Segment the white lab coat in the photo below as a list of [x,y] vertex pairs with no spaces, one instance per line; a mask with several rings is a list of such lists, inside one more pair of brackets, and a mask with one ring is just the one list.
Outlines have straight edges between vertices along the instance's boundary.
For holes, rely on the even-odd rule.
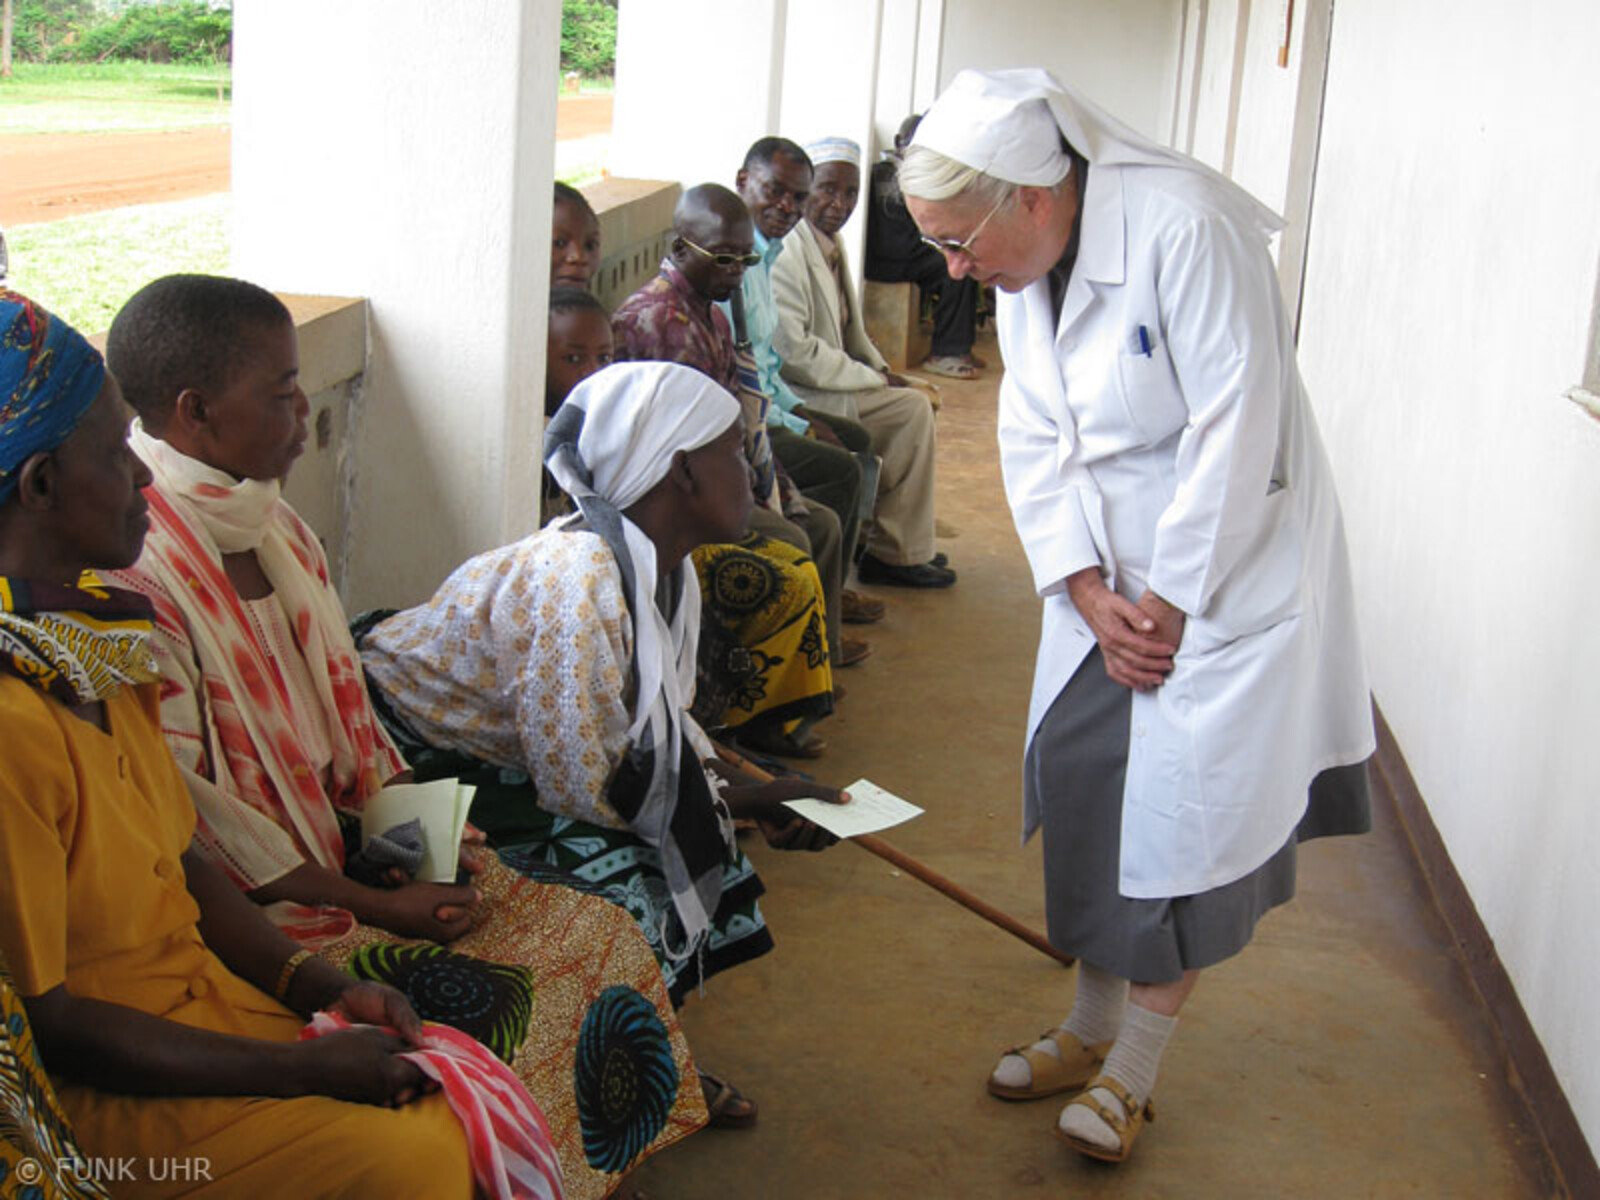
[[[1259,217],[1245,195],[1204,171],[1144,162],[1090,166],[1078,257],[1057,325],[1045,279],[999,301],[999,338],[1006,369],[1000,396],[999,437],[1007,493],[1044,607],[1028,737],[1096,641],[1064,591],[1065,576],[1097,564],[1117,591],[1133,600],[1149,587],[1189,615],[1173,672],[1158,690],[1133,696],[1121,840],[1120,891],[1135,899],[1188,895],[1229,883],[1257,868],[1283,845],[1304,813],[1309,782],[1320,770],[1368,757],[1375,744],[1347,556],[1333,479],[1296,366],[1292,338]],[[1024,811],[1024,840],[1038,827],[1037,805]]]

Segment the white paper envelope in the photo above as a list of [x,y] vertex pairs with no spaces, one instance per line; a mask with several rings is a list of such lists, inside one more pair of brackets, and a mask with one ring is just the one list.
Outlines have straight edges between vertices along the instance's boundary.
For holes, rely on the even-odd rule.
[[851,796],[851,803],[842,806],[815,799],[786,800],[785,806],[839,837],[846,838],[874,832],[895,826],[922,814],[924,810],[904,800],[863,778],[843,789]]
[[362,813],[362,842],[415,818],[420,820],[425,838],[425,855],[415,877],[418,881],[451,883],[456,878],[460,844],[475,789],[451,777],[418,784],[390,784],[367,801]]

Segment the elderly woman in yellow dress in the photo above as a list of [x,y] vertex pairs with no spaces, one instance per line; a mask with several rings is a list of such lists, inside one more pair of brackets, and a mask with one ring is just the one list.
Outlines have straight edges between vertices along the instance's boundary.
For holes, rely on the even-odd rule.
[[[402,1056],[419,1036],[417,1017],[399,991],[359,981],[303,953],[191,846],[195,812],[161,735],[148,603],[137,595],[102,586],[85,571],[127,566],[137,557],[149,522],[141,488],[151,476],[126,445],[128,412],[98,353],[76,332],[21,296],[0,290],[0,727],[0,947],[64,1110],[88,1156],[118,1162],[117,1196],[160,1198],[199,1189],[215,1197],[473,1196],[467,1139],[441,1095],[425,1095],[421,1070]],[[299,1042],[304,1020],[318,1009],[400,1029],[400,1037],[370,1029]]]

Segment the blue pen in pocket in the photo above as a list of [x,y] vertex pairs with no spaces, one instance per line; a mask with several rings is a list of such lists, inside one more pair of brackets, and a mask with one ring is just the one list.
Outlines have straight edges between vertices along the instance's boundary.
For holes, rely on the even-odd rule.
[[1137,330],[1139,350],[1144,356],[1148,358],[1152,356],[1152,345],[1148,330],[1142,323]]

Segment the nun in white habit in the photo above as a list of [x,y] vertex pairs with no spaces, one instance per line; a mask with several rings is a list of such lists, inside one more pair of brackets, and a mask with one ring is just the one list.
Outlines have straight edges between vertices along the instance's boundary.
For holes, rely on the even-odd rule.
[[1282,222],[1245,192],[1205,166],[1142,138],[1038,69],[961,73],[925,116],[900,169],[900,186],[923,235],[946,254],[951,275],[999,286],[998,330],[1006,371],[1000,394],[999,435],[1006,491],[1044,608],[1025,759],[1024,838],[1043,828],[1049,938],[1081,961],[1072,1012],[1038,1041],[1002,1056],[988,1087],[1009,1100],[1077,1092],[1058,1118],[1058,1134],[1083,1153],[1121,1162],[1143,1125],[1161,1054],[1201,970],[1240,951],[1263,912],[1293,897],[1297,840],[1370,827],[1364,761],[1375,747],[1348,563],[1334,483],[1299,375],[1267,241]]

